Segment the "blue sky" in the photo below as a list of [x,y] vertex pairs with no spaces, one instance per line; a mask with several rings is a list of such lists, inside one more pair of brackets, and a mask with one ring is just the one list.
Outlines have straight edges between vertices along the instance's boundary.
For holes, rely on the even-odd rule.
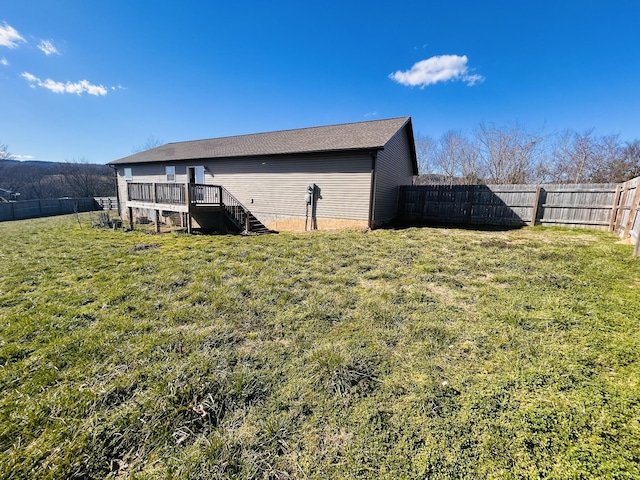
[[126,156],[152,136],[168,142],[412,115],[415,132],[437,137],[448,130],[470,131],[482,121],[503,125],[516,121],[533,130],[551,133],[569,128],[580,132],[593,127],[599,135],[618,133],[623,140],[640,139],[640,4],[637,0],[583,1],[374,1],[317,2],[309,1],[234,2],[118,0],[0,0],[0,140],[17,158],[56,161],[85,159],[98,164]]

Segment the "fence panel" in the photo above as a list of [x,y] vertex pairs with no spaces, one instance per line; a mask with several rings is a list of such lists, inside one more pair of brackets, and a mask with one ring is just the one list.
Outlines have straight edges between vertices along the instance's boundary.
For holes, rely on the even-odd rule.
[[615,202],[617,184],[581,184],[577,185],[549,184],[541,186],[542,190],[539,221],[542,225],[593,228],[605,230],[609,229],[612,210]]
[[426,185],[401,187],[398,217],[401,221],[489,225],[510,225],[514,226],[535,223],[553,225],[609,229],[612,212],[616,197],[617,184],[565,185]]
[[0,221],[8,221],[25,219],[68,214],[78,212],[86,212],[95,210],[100,208],[93,198],[66,198],[62,199],[47,199],[20,201],[4,203],[0,204]]

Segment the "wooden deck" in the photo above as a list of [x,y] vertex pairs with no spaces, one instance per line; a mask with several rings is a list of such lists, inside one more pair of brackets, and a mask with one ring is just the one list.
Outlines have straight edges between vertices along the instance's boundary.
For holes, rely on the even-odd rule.
[[218,185],[167,183],[136,183],[132,182],[127,184],[127,192],[128,196],[126,205],[129,209],[138,208],[158,211],[170,211],[188,214],[189,221],[188,230],[191,231],[190,222],[192,217],[223,212],[239,231],[250,232],[267,232],[268,230],[244,205],[222,186]]

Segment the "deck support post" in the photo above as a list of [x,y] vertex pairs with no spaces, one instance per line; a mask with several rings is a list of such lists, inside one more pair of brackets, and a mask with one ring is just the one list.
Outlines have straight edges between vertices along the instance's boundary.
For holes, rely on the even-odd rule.
[[155,233],[160,233],[160,219],[159,221],[160,214],[160,210],[155,210]]
[[185,192],[187,209],[186,216],[186,223],[187,233],[190,234],[192,233],[192,222],[191,211],[192,207],[191,196],[191,184],[187,183],[185,186]]

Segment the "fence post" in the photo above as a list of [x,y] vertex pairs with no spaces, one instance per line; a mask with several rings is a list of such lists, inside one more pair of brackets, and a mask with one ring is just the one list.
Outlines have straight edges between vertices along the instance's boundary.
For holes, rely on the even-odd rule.
[[[635,219],[636,212],[638,208],[638,203],[640,203],[640,179],[636,186],[636,188],[631,205],[629,214],[622,237],[623,239],[628,237],[630,230]],[[638,239],[640,241],[640,235]]]
[[471,224],[472,222],[472,213],[474,200],[475,186],[472,185],[471,188],[467,188],[467,203],[468,209],[466,213],[466,218],[467,224]]
[[541,186],[537,184],[536,189],[533,205],[532,216],[530,224],[530,226],[535,226],[537,218],[540,200]]
[[129,229],[132,230],[134,229],[133,213],[133,209],[132,207],[128,207],[128,213],[129,225]]
[[619,207],[620,196],[622,191],[621,185],[617,185],[614,197],[614,201],[612,207],[612,211],[608,228],[609,231],[615,231],[615,222],[617,218]]
[[624,216],[624,211],[626,207],[626,202],[628,194],[629,186],[629,182],[625,182],[623,190],[620,205],[620,209],[615,222],[614,232],[617,233],[621,225],[622,219]]
[[640,254],[640,234],[636,240],[636,241],[633,254],[635,256],[639,256]]

